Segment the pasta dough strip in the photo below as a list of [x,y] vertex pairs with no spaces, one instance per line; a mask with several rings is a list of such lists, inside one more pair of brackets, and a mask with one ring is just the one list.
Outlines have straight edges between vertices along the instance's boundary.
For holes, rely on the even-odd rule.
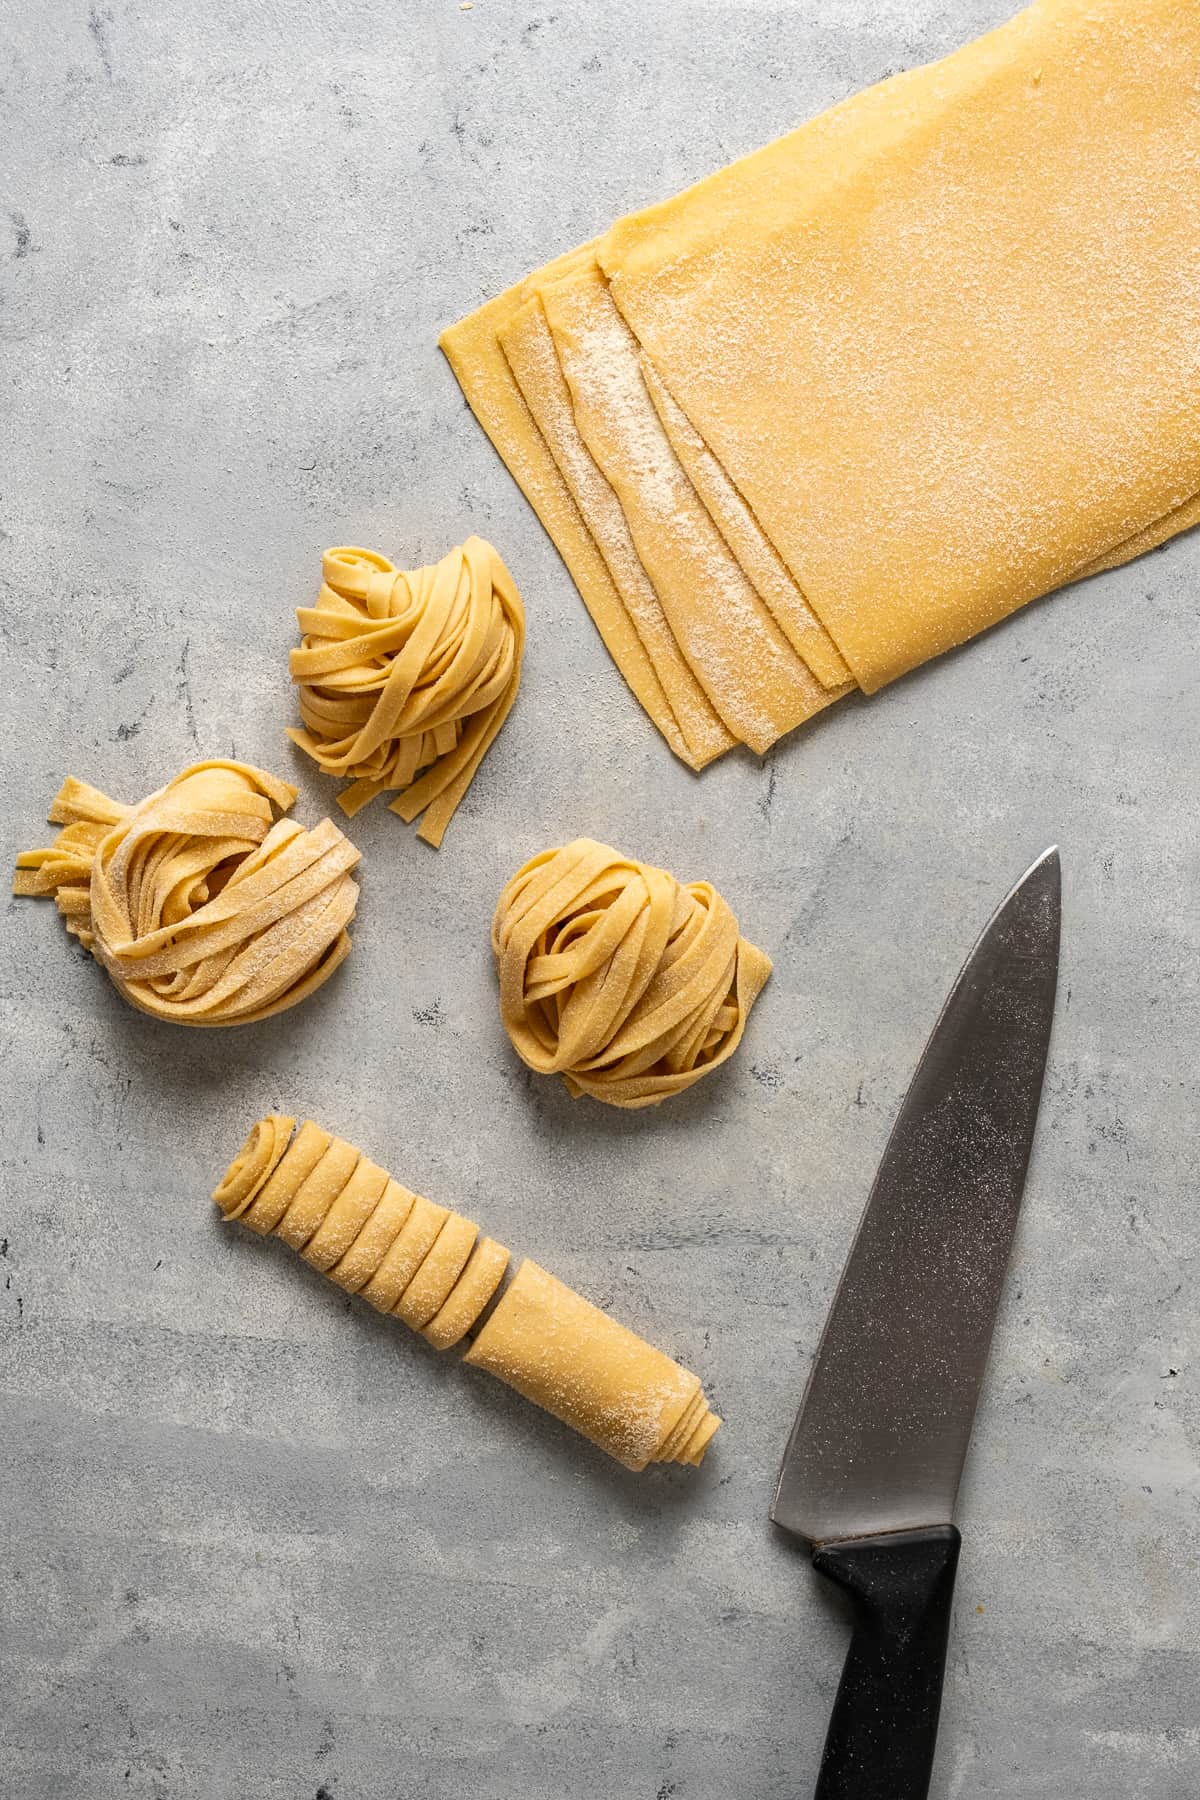
[[330,1279],[350,1292],[358,1292],[374,1276],[387,1253],[398,1237],[416,1204],[417,1197],[390,1177],[382,1197],[350,1245],[335,1264],[326,1271]]
[[392,1310],[414,1330],[422,1331],[446,1302],[469,1258],[478,1236],[478,1225],[452,1211],[446,1219],[433,1246]]
[[305,1121],[296,1136],[289,1142],[285,1138],[277,1163],[261,1183],[254,1202],[241,1216],[240,1222],[260,1236],[273,1231],[285,1215],[295,1196],[316,1168],[332,1144],[332,1137],[310,1121]]
[[439,1309],[421,1329],[421,1334],[435,1349],[447,1349],[459,1343],[479,1319],[503,1278],[509,1259],[509,1251],[491,1238],[483,1238],[477,1242],[461,1275]]
[[345,1255],[382,1200],[389,1178],[386,1172],[366,1158],[362,1157],[316,1230],[301,1251],[304,1260],[322,1272],[327,1272]]
[[[592,535],[531,414],[497,338],[530,298],[524,281],[501,294],[442,335],[440,345],[471,408],[537,514],[567,568],[604,643],[624,679],[675,755],[698,768],[697,753],[688,748],[653,662]],[[575,259],[572,253],[542,273],[564,268]]]
[[399,1233],[367,1282],[357,1291],[379,1311],[391,1312],[402,1299],[406,1289],[433,1248],[449,1215],[448,1209],[435,1204],[418,1194]]
[[736,742],[720,719],[682,653],[631,538],[621,503],[579,434],[569,392],[540,297],[534,295],[499,334],[499,342],[532,415],[605,562],[626,611],[652,663],[683,742],[680,753],[698,769]]
[[758,753],[829,702],[826,692],[777,627],[711,519],[679,463],[644,386],[637,343],[610,299],[601,271],[594,264],[540,290],[547,321],[572,398],[575,421],[582,438],[620,500],[638,556],[649,575],[675,637],[699,683],[729,730]]
[[663,429],[681,465],[730,550],[789,642],[834,699],[855,686],[843,658],[800,592],[787,569],[719,463],[670,394],[644,353],[640,358],[642,376]]
[[[282,1237],[340,1284],[408,1323],[435,1348],[448,1349],[474,1335],[464,1360],[495,1375],[635,1471],[657,1460],[697,1466],[721,1421],[708,1407],[698,1378],[531,1262],[525,1260],[497,1300],[510,1253],[463,1216],[409,1193],[353,1147],[307,1120],[293,1136],[294,1119],[273,1113],[255,1125],[212,1196],[224,1217]],[[362,1222],[337,1263],[329,1264],[329,1253],[347,1235],[352,1219]],[[365,1204],[381,1178],[384,1190],[368,1215]],[[328,1241],[311,1255],[328,1227]]]
[[319,1162],[297,1190],[286,1211],[274,1228],[274,1233],[295,1250],[302,1252],[357,1169],[361,1154],[342,1140],[334,1139]]

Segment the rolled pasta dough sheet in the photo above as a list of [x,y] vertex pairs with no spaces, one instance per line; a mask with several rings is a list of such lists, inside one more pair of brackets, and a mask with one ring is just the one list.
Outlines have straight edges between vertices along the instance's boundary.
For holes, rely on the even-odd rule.
[[635,1471],[660,1458],[673,1427],[700,1392],[699,1379],[529,1260],[525,1260],[467,1352],[464,1360],[493,1374]]
[[238,1155],[231,1164],[213,1197],[227,1220],[238,1220],[250,1205],[281,1159],[291,1138],[295,1125],[294,1117],[272,1114],[256,1123]]

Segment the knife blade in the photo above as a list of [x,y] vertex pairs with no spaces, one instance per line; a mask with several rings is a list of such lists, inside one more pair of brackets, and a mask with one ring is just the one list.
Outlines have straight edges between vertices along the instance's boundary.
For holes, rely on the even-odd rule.
[[828,1316],[782,1465],[771,1513],[774,1523],[812,1545],[814,1566],[851,1594],[857,1621],[823,1757],[816,1800],[925,1800],[932,1764],[959,1536],[951,1522],[1025,1184],[1037,1119],[1057,987],[1061,900],[1059,853],[1050,848],[1023,876],[990,919],[950,992],[897,1117]]

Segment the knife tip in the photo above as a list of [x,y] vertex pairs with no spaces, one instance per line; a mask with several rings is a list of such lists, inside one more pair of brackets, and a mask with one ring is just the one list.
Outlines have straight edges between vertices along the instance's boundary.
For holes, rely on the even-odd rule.
[[1046,848],[1035,860],[1027,871],[1019,885],[1039,871],[1046,871],[1061,875],[1061,859],[1059,846],[1054,842]]
[[1037,910],[1048,904],[1047,925],[1053,920],[1055,937],[1057,933],[1062,890],[1062,871],[1058,845],[1052,844],[1045,849],[1023,873],[993,916],[984,934],[1000,925],[1002,921],[1018,914],[1031,916],[1030,909]]

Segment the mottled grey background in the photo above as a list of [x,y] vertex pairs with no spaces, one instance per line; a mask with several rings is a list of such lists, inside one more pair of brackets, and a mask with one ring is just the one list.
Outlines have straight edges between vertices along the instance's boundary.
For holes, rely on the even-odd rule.
[[[545,258],[891,70],[940,54],[1007,13],[1006,0],[619,1],[519,0],[223,0],[4,0],[0,169],[4,855],[45,840],[44,807],[66,771],[134,799],[200,754],[239,754],[297,778],[308,821],[333,799],[281,735],[293,715],[285,657],[326,543],[360,541],[414,564],[478,529],[499,544],[526,598],[531,632],[521,700],[438,855],[381,809],[352,824],[365,864],[353,958],[303,1010],[225,1035],[161,1027],[127,1010],[43,904],[8,905],[2,983],[3,1107],[0,1786],[14,1800],[468,1800],[777,1800],[810,1793],[845,1634],[839,1611],[765,1520],[772,1479],[815,1340],[893,1112],[950,978],[995,899],[1048,840],[1061,842],[1067,879],[1063,998],[1025,1218],[961,1507],[965,1542],[935,1800],[1192,1800],[1200,1787],[1196,1351],[1200,537],[1046,602],[869,703],[845,705],[760,763],[734,755],[697,781],[671,759],[612,668],[557,558],[472,420],[434,346],[438,328]],[[219,1228],[206,1194],[252,1118],[271,1107],[312,1113],[431,1194],[458,1203],[701,1370],[727,1422],[703,1470],[628,1475],[504,1390],[437,1357],[276,1250]],[[498,1026],[485,934],[497,889],[526,854],[580,832],[719,884],[777,964],[740,1056],[717,1080],[655,1115],[619,1116],[525,1076]]]

